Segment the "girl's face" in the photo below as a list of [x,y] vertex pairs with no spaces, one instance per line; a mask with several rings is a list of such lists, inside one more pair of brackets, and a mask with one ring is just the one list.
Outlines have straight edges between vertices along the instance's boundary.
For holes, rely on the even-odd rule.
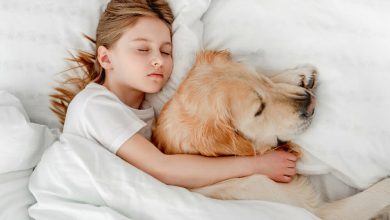
[[135,25],[127,29],[119,40],[107,52],[108,57],[110,64],[110,68],[106,69],[106,78],[110,83],[119,87],[123,87],[147,93],[155,93],[159,91],[167,81],[171,74],[173,66],[172,57],[172,52],[171,35],[168,27],[159,19],[151,17],[143,17],[138,19]]

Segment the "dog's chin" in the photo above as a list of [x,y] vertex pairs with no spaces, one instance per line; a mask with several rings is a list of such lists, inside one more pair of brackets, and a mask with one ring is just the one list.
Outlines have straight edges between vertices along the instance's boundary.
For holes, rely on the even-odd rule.
[[310,125],[312,121],[313,117],[311,116],[309,117],[308,117],[304,119],[302,119],[300,124],[297,127],[296,131],[296,135],[303,133]]

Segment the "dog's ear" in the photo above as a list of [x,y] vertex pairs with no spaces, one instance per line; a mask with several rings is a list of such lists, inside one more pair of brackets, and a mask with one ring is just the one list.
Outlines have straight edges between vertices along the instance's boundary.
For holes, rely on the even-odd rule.
[[207,119],[201,124],[200,129],[196,130],[197,135],[193,135],[198,139],[193,141],[198,142],[197,146],[193,146],[203,155],[210,156],[237,155],[243,156],[246,155],[255,155],[255,151],[251,142],[243,137],[235,128],[232,121],[232,115],[229,106],[225,106],[229,103],[220,98],[218,101],[214,102],[214,106],[208,111],[213,111]]

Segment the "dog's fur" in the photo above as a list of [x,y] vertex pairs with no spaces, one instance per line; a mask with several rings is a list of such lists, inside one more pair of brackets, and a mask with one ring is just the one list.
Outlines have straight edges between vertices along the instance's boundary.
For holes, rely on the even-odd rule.
[[[243,155],[250,155],[261,154],[280,145],[299,156],[300,152],[299,146],[289,141],[296,135],[302,132],[310,124],[314,112],[315,100],[313,90],[317,83],[317,70],[310,65],[284,71],[271,77],[251,70],[239,63],[232,60],[229,51],[206,51],[199,54],[194,65],[172,99],[165,105],[158,119],[153,132],[153,142],[165,153],[174,154],[178,153],[199,154],[206,156]],[[285,203],[302,207],[325,219],[368,219],[386,205],[390,205],[390,180],[386,179],[378,183],[366,191],[345,199],[331,203],[325,203],[305,176],[297,176],[290,184],[277,183],[262,175],[254,175],[248,177],[231,179],[213,185],[191,190],[207,196],[220,199],[257,199]]]

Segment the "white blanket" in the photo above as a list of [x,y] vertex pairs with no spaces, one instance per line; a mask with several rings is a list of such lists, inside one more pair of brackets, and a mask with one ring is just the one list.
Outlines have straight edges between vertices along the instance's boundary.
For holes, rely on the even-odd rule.
[[59,141],[49,148],[44,154],[41,161],[31,176],[29,188],[38,202],[29,209],[30,217],[41,220],[55,220],[84,219],[88,220],[113,219],[169,219],[173,220],[190,219],[198,220],[203,219],[290,219],[292,215],[297,219],[318,219],[310,213],[302,209],[286,205],[261,201],[227,201],[210,199],[199,194],[190,192],[183,188],[166,185],[132,166],[99,145],[80,137],[68,134],[62,134]]
[[28,216],[27,208],[35,202],[35,200],[29,191],[27,187],[31,173],[41,157],[44,150],[54,141],[57,136],[55,131],[49,130],[47,126],[31,123],[19,99],[5,91],[0,91],[0,219],[3,220],[13,219],[18,220],[25,220],[30,219]]

